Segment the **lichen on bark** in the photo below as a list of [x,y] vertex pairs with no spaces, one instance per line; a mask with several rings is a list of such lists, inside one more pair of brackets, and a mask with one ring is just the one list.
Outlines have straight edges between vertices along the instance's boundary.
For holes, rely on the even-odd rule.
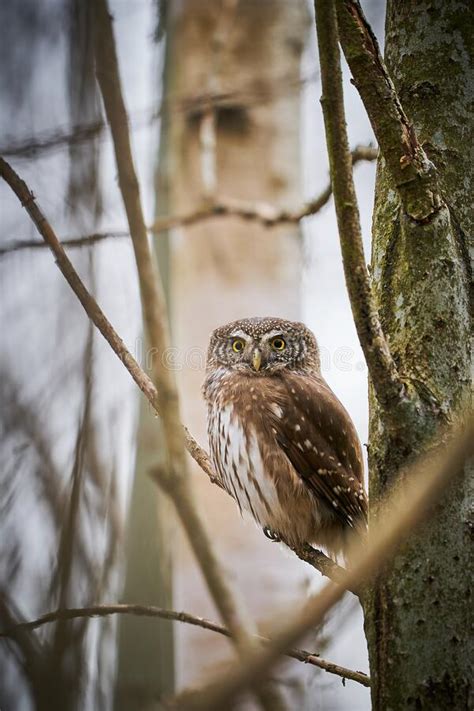
[[[467,128],[472,120],[469,56],[472,43],[473,14],[468,1],[422,0],[416,3],[388,0],[386,36],[386,62],[402,104],[427,155],[435,164],[444,205],[424,224],[404,215],[399,194],[382,159],[378,167],[373,230],[372,272],[374,293],[395,362],[421,400],[415,416],[410,419],[409,425],[396,431],[388,429],[384,414],[372,396],[369,452],[371,515],[377,518],[377,504],[397,482],[401,470],[422,451],[441,425],[456,418],[470,402],[470,303],[471,271],[467,253],[474,220],[471,198],[472,164],[466,145]],[[469,709],[472,677],[469,630],[472,557],[470,552],[468,510],[472,500],[468,476],[459,481],[436,509],[429,523],[407,544],[366,600],[366,628],[371,666],[373,708],[381,711],[404,709]]]

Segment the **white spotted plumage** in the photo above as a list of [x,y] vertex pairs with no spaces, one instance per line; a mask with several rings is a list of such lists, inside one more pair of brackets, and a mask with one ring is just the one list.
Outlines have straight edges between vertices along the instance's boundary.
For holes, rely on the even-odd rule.
[[278,517],[280,506],[277,492],[272,479],[266,475],[256,434],[254,430],[246,431],[232,405],[230,404],[222,408],[215,406],[210,411],[208,421],[208,431],[212,462],[227,490],[235,498],[241,512],[245,510],[250,512],[261,526],[270,526],[272,513]]

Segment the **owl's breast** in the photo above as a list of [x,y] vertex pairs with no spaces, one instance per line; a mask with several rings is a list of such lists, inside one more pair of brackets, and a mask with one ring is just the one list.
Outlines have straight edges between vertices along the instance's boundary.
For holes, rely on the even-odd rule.
[[278,441],[277,421],[285,417],[285,405],[280,384],[275,378],[230,378],[222,378],[214,392],[207,391],[208,413],[208,430],[211,460],[226,489],[236,501],[241,511],[247,510],[262,528],[267,527],[280,534],[284,540],[293,544],[321,540],[320,532],[333,524],[334,512],[317,498],[297,471]]
[[256,424],[251,417],[245,418],[232,403],[221,406],[216,403],[209,406],[208,421],[208,429],[211,458],[214,466],[228,491],[236,501],[241,511],[248,510],[261,526],[270,526],[275,516],[281,516],[281,505],[273,473],[269,471],[264,461],[257,436]]

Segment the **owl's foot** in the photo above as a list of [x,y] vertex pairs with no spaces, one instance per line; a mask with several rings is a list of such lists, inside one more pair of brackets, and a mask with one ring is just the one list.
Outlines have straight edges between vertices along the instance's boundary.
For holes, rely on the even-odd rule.
[[281,539],[279,534],[267,526],[263,528],[263,532],[265,536],[274,542],[281,542]]

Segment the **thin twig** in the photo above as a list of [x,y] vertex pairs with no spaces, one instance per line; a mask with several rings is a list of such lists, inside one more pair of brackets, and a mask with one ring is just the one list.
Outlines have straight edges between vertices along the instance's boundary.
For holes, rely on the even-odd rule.
[[[34,702],[38,701],[44,694],[44,687],[45,671],[47,666],[48,654],[47,646],[40,641],[38,637],[20,628],[18,632],[14,637],[14,643],[8,646],[13,659],[17,658],[18,668],[23,668],[26,673]],[[9,599],[8,591],[0,586],[0,618],[2,625],[10,629],[15,628],[22,617],[13,601]]]
[[415,528],[430,515],[434,514],[434,506],[453,479],[463,473],[465,464],[474,454],[474,419],[470,418],[456,430],[446,433],[437,432],[436,443],[440,442],[435,453],[432,451],[404,472],[403,483],[384,504],[383,512],[370,532],[368,542],[351,556],[353,567],[345,573],[341,586],[330,582],[298,614],[288,613],[289,621],[284,630],[273,636],[273,641],[263,649],[250,655],[244,663],[223,675],[204,690],[180,705],[181,711],[214,711],[230,707],[235,698],[250,688],[254,688],[260,679],[265,677],[279,658],[311,629],[319,623],[344,593],[345,588],[353,586],[359,587],[378,572],[383,565],[391,561],[404,540],[414,533]]
[[[155,234],[179,227],[187,227],[205,220],[221,217],[235,217],[245,220],[257,222],[268,228],[286,224],[296,224],[305,218],[316,215],[329,201],[332,194],[332,188],[330,182],[323,191],[306,203],[296,208],[285,209],[263,202],[251,202],[229,197],[218,197],[211,202],[206,202],[199,208],[182,214],[160,218],[147,227],[148,231]],[[129,231],[117,230],[107,230],[106,232],[67,238],[61,241],[66,248],[89,246],[107,239],[116,239],[130,236]],[[25,249],[46,247],[44,242],[35,240],[15,240],[0,247],[0,256],[8,253]],[[378,151],[374,146],[357,146],[352,150],[351,155],[353,165],[363,161],[374,161],[377,157]]]
[[318,0],[315,4],[317,32],[323,94],[321,100],[324,118],[327,146],[345,277],[355,324],[378,400],[388,410],[394,410],[402,402],[409,401],[403,384],[385,338],[372,294],[364,255],[358,207],[353,180],[351,162],[344,111],[344,104],[338,40],[336,11],[333,0]]
[[186,447],[187,450],[191,456],[199,466],[203,472],[207,475],[211,483],[215,484],[225,491],[226,490],[220,478],[213,469],[209,455],[196,441],[190,433],[188,429],[184,426],[184,431]]
[[[155,606],[132,604],[117,604],[109,605],[104,604],[80,608],[62,608],[45,614],[34,620],[13,625],[0,633],[0,637],[15,637],[20,630],[32,630],[49,623],[80,618],[101,617],[118,614],[127,614],[136,616],[155,617],[185,623],[203,628],[217,633],[227,637],[231,637],[229,630],[223,626],[203,618],[192,615],[188,613],[165,609]],[[343,678],[355,681],[366,687],[370,686],[370,679],[366,673],[351,670],[323,659],[317,654],[300,649],[290,649],[285,655],[292,658],[319,668]],[[258,641],[267,644],[271,643],[271,639],[257,635]]]
[[[95,233],[79,236],[71,237],[67,237],[61,240],[61,244],[67,248],[89,247],[108,239],[130,238],[130,234],[128,231],[118,230],[116,231],[110,230],[100,233]],[[44,241],[30,239],[30,240],[15,239],[0,246],[0,256],[11,253],[27,249],[43,249],[47,246]]]
[[437,183],[436,170],[419,143],[413,126],[404,112],[392,81],[389,76],[380,52],[376,38],[365,18],[358,0],[336,0],[341,45],[353,76],[353,81],[360,94],[380,146],[380,150],[399,193],[406,213],[416,221],[426,222],[435,215],[443,204]]

